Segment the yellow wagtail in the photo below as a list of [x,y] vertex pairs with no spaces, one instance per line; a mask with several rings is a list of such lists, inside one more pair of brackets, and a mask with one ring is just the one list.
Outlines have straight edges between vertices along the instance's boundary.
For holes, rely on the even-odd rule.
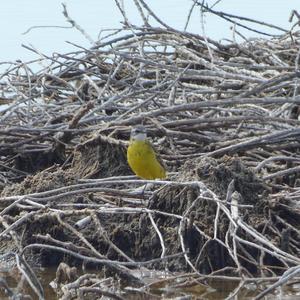
[[132,129],[130,139],[130,143],[127,152],[127,157],[128,163],[134,173],[138,176],[144,179],[154,179],[158,178],[162,179],[166,178],[166,170],[162,165],[157,158],[156,154],[151,144],[147,138],[146,128],[143,126],[137,126]]

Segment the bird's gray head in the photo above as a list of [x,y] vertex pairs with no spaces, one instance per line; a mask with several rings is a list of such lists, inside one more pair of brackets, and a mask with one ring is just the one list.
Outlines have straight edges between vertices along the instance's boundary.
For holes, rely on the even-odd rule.
[[132,140],[136,140],[143,141],[147,139],[147,132],[145,127],[141,125],[140,125],[133,127],[131,131],[131,134],[130,139]]

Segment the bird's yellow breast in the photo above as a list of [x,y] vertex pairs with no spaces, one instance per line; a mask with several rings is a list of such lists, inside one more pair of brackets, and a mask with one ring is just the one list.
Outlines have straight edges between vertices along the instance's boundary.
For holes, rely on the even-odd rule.
[[127,157],[128,163],[131,168],[136,175],[144,179],[154,179],[158,178],[162,179],[166,177],[166,172],[162,165],[159,162],[156,157],[155,151],[153,149],[151,145],[148,141],[133,140],[131,141],[127,151]]

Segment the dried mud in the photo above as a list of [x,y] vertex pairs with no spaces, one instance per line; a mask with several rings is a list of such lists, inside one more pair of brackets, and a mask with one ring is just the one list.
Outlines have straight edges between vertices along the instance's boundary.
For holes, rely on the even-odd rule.
[[[180,169],[174,180],[178,182],[192,181],[201,181],[221,199],[225,199],[230,182],[234,179],[234,189],[242,195],[240,204],[254,205],[250,213],[247,209],[241,208],[240,213],[247,222],[255,229],[262,232],[269,219],[269,210],[275,210],[277,214],[286,217],[284,210],[280,210],[274,203],[270,206],[268,199],[268,187],[255,174],[250,168],[246,167],[238,156],[225,156],[218,159],[207,157],[187,161]],[[78,183],[81,178],[119,176],[127,175],[131,173],[127,165],[124,145],[114,144],[109,144],[99,139],[93,139],[93,143],[89,142],[79,147],[69,168],[64,169],[56,167],[26,177],[22,182],[6,186],[2,192],[1,196],[31,194],[52,190]],[[107,242],[107,238],[129,257],[137,261],[147,261],[160,256],[162,251],[160,240],[146,213],[139,213],[130,215],[98,213],[97,216],[101,222],[103,232],[94,231],[94,226],[91,222],[81,230],[81,234],[87,238],[88,242],[108,259],[125,261]],[[193,223],[208,236],[212,237],[216,215],[216,202],[201,199],[194,206],[187,216],[192,221],[183,225],[183,234],[185,246],[188,251],[192,262],[199,272],[206,274],[235,265],[228,253],[227,250],[214,240],[207,242],[193,227]],[[197,186],[185,187],[176,186],[171,184],[164,187],[154,193],[145,208],[179,216],[185,215],[188,209],[197,197]],[[47,214],[47,209],[44,214],[29,218],[19,230],[25,232],[22,236],[22,247],[39,242],[38,235],[48,235],[57,240],[72,243],[80,247],[81,243],[77,236],[67,231],[58,221],[56,217]],[[180,219],[172,216],[156,214],[154,219],[164,239],[166,251],[165,255],[173,255],[182,251],[178,233]],[[42,249],[32,251],[29,256],[36,265],[47,267],[57,266],[61,262],[65,262],[71,265],[80,265],[82,261],[54,250]],[[67,196],[60,199],[59,203],[78,204],[90,203],[97,201],[97,193],[92,196],[78,193],[74,196]],[[189,271],[190,269],[183,257],[170,259],[167,265],[170,271]],[[220,240],[224,240],[230,224],[221,212],[218,220],[219,224],[217,236]],[[251,263],[241,260],[243,265],[249,272],[254,273],[258,270]],[[281,264],[267,255],[263,258],[276,269]],[[64,221],[74,225],[82,216],[67,216]],[[167,264],[163,261],[153,262],[152,267],[162,270]],[[258,259],[259,252],[248,249],[254,259]],[[55,209],[55,200],[43,204]],[[22,212],[17,208],[11,211],[11,217]],[[1,247],[4,251],[8,241],[3,241]],[[89,267],[97,267],[92,263],[88,263]],[[280,239],[275,243],[280,247]],[[111,200],[117,203],[117,198]],[[271,238],[273,232],[268,232]]]

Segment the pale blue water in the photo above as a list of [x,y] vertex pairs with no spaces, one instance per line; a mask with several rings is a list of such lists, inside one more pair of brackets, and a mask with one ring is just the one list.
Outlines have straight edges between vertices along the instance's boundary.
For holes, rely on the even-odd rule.
[[[89,47],[89,43],[76,29],[50,28],[44,28],[34,29],[25,35],[21,34],[33,26],[43,26],[50,25],[69,26],[62,13],[61,0],[8,0],[2,0],[0,10],[0,62],[21,59],[25,61],[36,57],[33,53],[21,47],[22,43],[27,45],[31,44],[43,53],[50,54],[54,52],[62,53],[74,50],[73,46],[66,44],[67,40]],[[288,20],[291,10],[296,9],[300,10],[300,1],[290,0],[223,0],[214,8],[225,12],[257,19],[287,28],[291,26]],[[66,0],[69,14],[95,40],[102,29],[121,27],[122,18],[113,0]],[[192,0],[145,0],[148,4],[164,22],[178,29],[183,29],[188,12],[192,4]],[[205,26],[206,34],[214,39],[231,38],[230,24],[223,21],[219,18],[207,15],[205,19]],[[141,22],[132,0],[123,0],[131,23],[140,24]],[[188,30],[196,33],[203,34],[201,26],[199,9],[195,9]],[[254,34],[240,30],[249,37]],[[211,4],[216,1],[206,1]]]

